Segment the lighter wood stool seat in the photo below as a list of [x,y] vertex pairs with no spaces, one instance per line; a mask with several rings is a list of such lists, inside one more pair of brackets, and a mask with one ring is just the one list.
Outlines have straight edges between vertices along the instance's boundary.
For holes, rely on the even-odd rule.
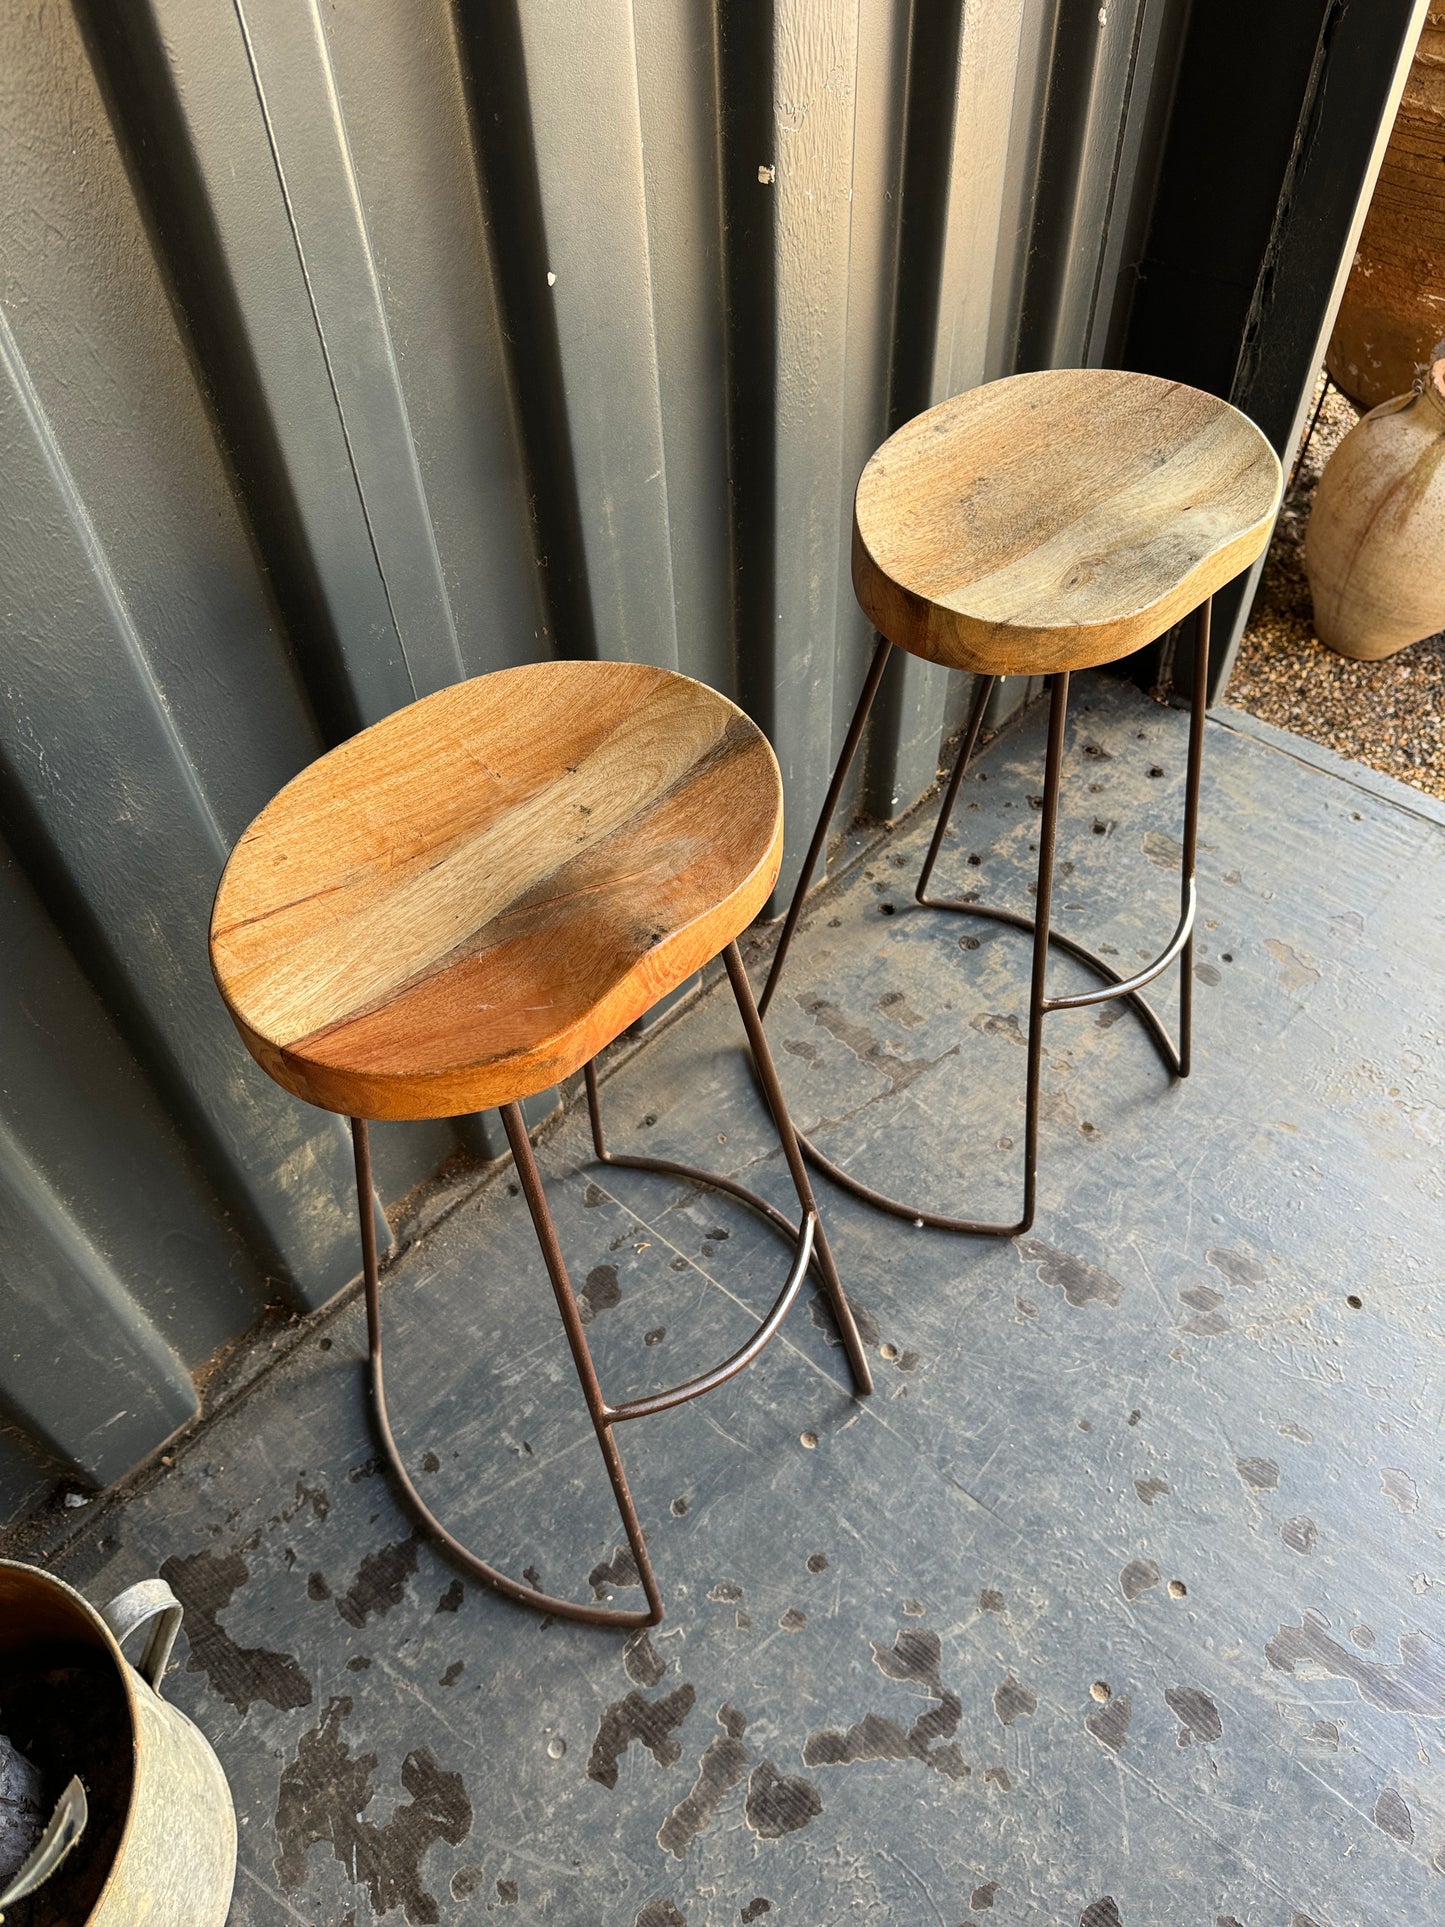
[[[852,564],[854,591],[880,637],[801,872],[759,1005],[766,1014],[891,649],[976,675],[974,705],[916,889],[918,903],[1011,924],[1034,933],[1027,1053],[1023,1207],[1017,1221],[997,1223],[921,1210],[864,1185],[803,1140],[810,1159],[856,1196],[898,1216],[943,1229],[1010,1237],[1028,1229],[1035,1215],[1043,1015],[1123,997],[1137,1010],[1171,1073],[1184,1078],[1190,1071],[1195,868],[1212,595],[1262,554],[1280,502],[1281,472],[1275,453],[1253,422],[1218,398],[1178,383],[1122,371],[1077,368],[1019,375],[957,395],[902,426],[864,468],[855,500]],[[1161,636],[1192,610],[1197,613],[1179,920],[1170,942],[1147,968],[1124,979],[1097,955],[1050,927],[1052,875],[1070,673],[1116,661]],[[1035,914],[928,895],[929,881],[998,676],[1047,676],[1052,686]],[[1177,1047],[1140,991],[1177,959],[1181,960],[1179,1041]],[[1051,942],[1102,978],[1100,990],[1049,997],[1045,971]]]
[[[393,714],[319,759],[282,790],[241,837],[224,871],[212,915],[210,960],[221,993],[252,1055],[286,1090],[353,1121],[375,1414],[392,1470],[421,1519],[477,1578],[525,1604],[579,1620],[626,1626],[656,1623],[662,1603],[612,1434],[618,1422],[659,1412],[715,1386],[749,1363],[776,1332],[811,1263],[836,1314],[858,1391],[872,1390],[866,1358],[839,1281],[735,942],[769,897],[782,859],[782,793],[776,761],[761,731],[731,702],[686,677],[640,665],[574,662],[523,666],[452,686]],[[449,1117],[499,1107],[648,1605],[644,1612],[575,1604],[509,1578],[461,1547],[420,1500],[393,1438],[384,1398],[379,1288],[366,1120]],[[602,1396],[519,1104],[582,1068],[599,1160],[680,1175],[738,1196],[795,1243],[794,1260],[779,1299],[748,1342],[716,1368],[667,1391],[612,1406]],[[600,1049],[721,951],[802,1208],[801,1227],[738,1182],[666,1160],[610,1155],[602,1135],[594,1059]]]

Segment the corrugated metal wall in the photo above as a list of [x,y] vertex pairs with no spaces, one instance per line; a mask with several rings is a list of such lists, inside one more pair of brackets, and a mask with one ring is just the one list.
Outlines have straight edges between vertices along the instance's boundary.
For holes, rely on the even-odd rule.
[[[771,6],[684,0],[108,0],[48,6],[0,3],[0,407],[4,713],[0,725],[0,1407],[0,1512],[15,1509],[60,1469],[100,1482],[119,1475],[195,1411],[192,1369],[275,1300],[319,1305],[357,1270],[344,1128],[274,1090],[244,1054],[208,980],[204,938],[210,900],[228,845],[275,789],[330,741],[453,679],[556,652],[673,664],[736,696],[770,732],[784,769],[795,863],[870,645],[847,584],[848,507],[858,468],[892,425],[931,401],[1017,366],[1119,360],[1165,147],[1189,0],[775,0]],[[924,789],[962,697],[934,667],[900,664],[869,746],[865,801],[886,814]],[[443,1126],[379,1131],[382,1188],[397,1196],[456,1142]]]

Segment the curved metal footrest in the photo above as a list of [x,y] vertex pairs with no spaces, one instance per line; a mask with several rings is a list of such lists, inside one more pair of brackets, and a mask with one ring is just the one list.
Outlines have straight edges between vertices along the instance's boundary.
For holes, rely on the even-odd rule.
[[832,1181],[863,1202],[919,1227],[985,1236],[1014,1237],[1027,1230],[1031,1220],[1022,1220],[1007,1224],[952,1217],[923,1208],[908,1205],[874,1189],[847,1173],[816,1146],[807,1136],[799,1133],[799,1143],[810,1163]]
[[855,1321],[837,1273],[803,1168],[803,1144],[789,1115],[736,945],[730,945],[724,954],[749,1041],[751,1068],[777,1125],[806,1221],[801,1229],[769,1201],[737,1180],[677,1161],[608,1151],[603,1131],[595,1063],[586,1064],[584,1075],[594,1154],[599,1164],[664,1174],[731,1195],[796,1244],[807,1233],[806,1219],[813,1218],[812,1265],[836,1321],[857,1394],[870,1395],[873,1389],[871,1373]]
[[[795,1244],[804,1233],[781,1210],[759,1194],[734,1179],[677,1161],[610,1152],[602,1143],[599,1132],[594,1132],[594,1149],[596,1162],[606,1167],[632,1169],[677,1177],[691,1184],[722,1192],[735,1198]],[[810,1238],[810,1266],[822,1276],[821,1257],[815,1237]],[[809,1212],[815,1223],[817,1213]]]
[[[533,1609],[578,1622],[621,1628],[638,1628],[657,1623],[663,1617],[660,1597],[639,1609],[622,1609],[567,1600],[515,1580],[477,1556],[451,1533],[428,1506],[405,1465],[391,1427],[384,1391],[379,1296],[368,1289],[370,1387],[376,1426],[389,1467],[416,1516],[455,1562],[491,1589]],[[813,1260],[817,1214],[806,1213],[800,1238],[782,1214],[742,1186],[724,1178],[717,1187],[733,1192],[774,1220],[798,1243],[785,1284],[765,1318],[746,1342],[715,1367],[673,1387],[615,1405],[602,1404],[599,1416],[601,1428],[666,1411],[720,1386],[745,1368],[776,1335]],[[606,1160],[691,1176],[689,1167],[673,1166],[662,1160],[617,1159]],[[650,1592],[651,1568],[644,1551],[634,1542],[632,1549],[644,1587]],[[625,1513],[622,1523],[632,1539]]]
[[[472,1577],[498,1593],[534,1610],[585,1624],[634,1629],[656,1624],[662,1618],[661,1600],[640,1609],[623,1609],[562,1599],[514,1579],[482,1560],[451,1533],[424,1501],[405,1465],[393,1434],[386,1406],[377,1322],[377,1342],[370,1359],[370,1386],[376,1426],[388,1466],[416,1518],[455,1563]],[[640,1576],[651,1569],[632,1547]]]
[[[1179,1054],[1158,1014],[1140,993],[1142,988],[1174,963],[1190,937],[1194,920],[1195,899],[1191,880],[1188,906],[1166,950],[1142,971],[1126,979],[1102,958],[1065,934],[1050,928],[1049,942],[1106,980],[1102,990],[1043,1000],[1042,1012],[1088,1007],[1118,998],[1133,1006],[1172,1077],[1180,1076]],[[920,1227],[982,1236],[1013,1237],[1030,1229],[1031,1214],[1008,1224],[957,1217],[904,1203],[866,1184],[843,1169],[800,1131],[797,1139],[810,1164],[865,1204]],[[1000,922],[1033,934],[1037,920],[1023,913],[959,900],[921,896],[916,900],[925,908],[946,910]]]
[[443,1525],[423,1499],[402,1458],[392,1430],[384,1390],[382,1325],[368,1129],[364,1120],[352,1118],[363,1255],[372,1403],[386,1461],[415,1517],[464,1571],[496,1592],[528,1607],[576,1622],[619,1628],[641,1628],[663,1618],[662,1600],[614,1438],[617,1424],[667,1411],[721,1385],[753,1361],[777,1333],[811,1265],[817,1268],[823,1295],[832,1308],[858,1393],[872,1391],[871,1374],[856,1324],[832,1262],[804,1164],[735,944],[728,944],[723,955],[798,1198],[803,1222],[796,1228],[782,1211],[736,1180],[675,1161],[608,1153],[602,1131],[595,1068],[588,1063],[585,1074],[593,1143],[598,1163],[663,1173],[730,1194],[757,1213],[795,1247],[787,1276],[773,1305],[744,1344],[711,1369],[664,1390],[611,1405],[604,1399],[519,1105],[502,1106],[503,1123],[618,1512],[647,1602],[641,1609],[569,1601],[513,1579],[474,1554]]
[[817,1221],[816,1214],[809,1211],[805,1218],[803,1232],[792,1267],[780,1295],[751,1338],[714,1368],[666,1390],[603,1408],[605,1421],[610,1425],[668,1410],[721,1385],[749,1364],[775,1335],[793,1301],[811,1262]]
[[[1033,937],[1025,1093],[1024,1197],[1020,1218],[1007,1224],[955,1217],[907,1205],[854,1178],[800,1134],[797,1143],[812,1164],[862,1202],[915,1224],[953,1232],[1009,1237],[1028,1231],[1035,1213],[1043,1018],[1053,1011],[1087,1008],[1116,998],[1133,1006],[1171,1077],[1186,1078],[1191,1068],[1193,931],[1196,913],[1195,871],[1208,678],[1211,603],[1207,598],[1197,612],[1181,864],[1181,911],[1173,935],[1163,951],[1142,970],[1126,977],[1081,943],[1052,927],[1051,916],[1055,848],[1070,675],[1066,670],[1050,676],[1050,702],[1041,815],[1035,916],[969,901],[929,896],[928,885],[939,857],[964,776],[978,742],[997,677],[979,677],[970,719],[949,779],[914,894],[920,906],[987,919],[1021,929]],[[849,766],[856,751],[892,645],[881,636],[831,781],[772,959],[759,1007],[766,1012],[777,985]],[[1102,979],[1102,988],[1052,997],[1047,994],[1048,950],[1054,945]],[[1177,1045],[1141,990],[1181,959],[1179,1040]]]
[[796,1245],[795,1260],[781,1293],[751,1339],[713,1371],[699,1375],[670,1390],[606,1409],[610,1422],[650,1415],[698,1395],[724,1382],[757,1356],[779,1328],[811,1265],[823,1280],[825,1275],[816,1238],[818,1223],[816,1210],[806,1211],[801,1229],[767,1199],[734,1179],[674,1160],[609,1152],[602,1132],[595,1066],[589,1062],[584,1071],[595,1158],[604,1167],[623,1168],[676,1177],[692,1184],[733,1196]]
[[[388,1466],[416,1519],[462,1570],[494,1591],[532,1609],[580,1623],[632,1630],[660,1622],[662,1601],[611,1432],[602,1415],[602,1403],[576,1304],[565,1274],[552,1268],[560,1261],[554,1234],[540,1240],[622,1524],[648,1604],[632,1609],[567,1600],[514,1579],[479,1557],[444,1525],[423,1498],[403,1460],[392,1429],[385,1396],[379,1270],[372,1203],[372,1175],[367,1126],[363,1120],[352,1120],[361,1227],[368,1337],[370,1391],[376,1427]],[[517,1106],[507,1106],[502,1114],[529,1206],[537,1223],[536,1199],[541,1201],[542,1220],[552,1232],[525,1128]]]
[[[1050,927],[1048,942],[1106,980],[1103,990],[1043,999],[1043,1011],[1084,1008],[1118,999],[1129,1003],[1138,1014],[1171,1076],[1181,1076],[1180,1055],[1160,1016],[1139,992],[1176,960],[1191,937],[1195,914],[1195,889],[1190,878],[1188,905],[1167,948],[1141,972],[1125,978],[1100,956],[1066,934]],[[921,896],[917,900],[922,907],[945,910],[1001,922],[1033,935],[1037,920],[1027,914],[961,900]]]

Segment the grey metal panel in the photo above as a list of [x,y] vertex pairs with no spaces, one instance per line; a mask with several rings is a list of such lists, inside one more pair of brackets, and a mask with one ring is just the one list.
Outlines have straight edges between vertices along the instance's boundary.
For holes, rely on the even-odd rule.
[[[849,491],[839,404],[846,390],[852,165],[855,135],[858,8],[844,0],[781,0],[774,14],[770,55],[774,109],[771,138],[752,153],[735,150],[728,160],[744,192],[769,200],[772,250],[757,264],[773,278],[771,345],[773,402],[768,499],[773,522],[771,594],[751,613],[758,626],[743,639],[753,679],[766,682],[767,708],[760,718],[772,739],[782,770],[786,808],[800,829],[817,810],[832,762],[828,726],[833,715],[838,578],[848,565],[839,502]],[[801,839],[795,836],[784,880],[801,854]]]
[[313,741],[207,427],[72,19],[56,10],[35,31],[5,15],[6,135],[30,160],[23,197],[8,197],[0,218],[6,298],[0,316],[0,427],[7,475],[0,556],[7,626],[0,766],[16,848],[60,913],[89,973],[121,1010],[134,1044],[212,1166],[269,1270],[316,1303],[352,1273],[339,1185],[315,1181],[341,1169],[341,1132],[328,1120],[304,1116],[257,1081],[209,982],[204,960],[208,903],[230,840],[268,790],[307,758]]
[[[1009,102],[1010,128],[1002,186],[1003,200],[993,242],[994,253],[991,282],[999,294],[990,300],[983,325],[986,331],[988,364],[992,371],[1005,374],[1015,368],[1029,263],[1037,238],[1033,211],[1045,131],[1058,0],[1014,0],[1017,39],[1012,77],[1005,81],[995,77],[987,99],[1003,94]],[[988,245],[986,237],[979,236],[978,252]]]
[[[1124,360],[1124,339],[1153,204],[1147,187],[1156,177],[1190,12],[1176,0],[1140,0],[1128,48],[1116,43],[1111,61],[1116,70],[1117,123],[1106,198],[1097,197],[1102,237],[1091,292],[1083,357],[1089,365],[1120,365]],[[1093,144],[1096,154],[1101,146],[1096,134]]]
[[716,34],[708,0],[635,0],[633,18],[639,120],[649,233],[648,254],[656,359],[678,668],[737,698],[738,667],[732,617],[726,346],[723,306],[723,241],[718,136],[720,102]]
[[4,1401],[12,1417],[53,1457],[97,1484],[113,1481],[193,1416],[198,1406],[189,1376],[116,1274],[8,1130],[0,1122],[0,1238],[7,1249]]
[[[916,379],[936,282],[936,195],[918,194],[927,211],[915,232],[905,231],[903,211],[910,198],[910,184],[931,161],[936,176],[939,138],[925,143],[918,123],[936,119],[951,125],[951,90],[945,75],[939,115],[936,100],[922,100],[913,7],[901,4],[871,9],[860,21],[853,142],[844,389],[840,397],[841,435],[837,573],[834,581],[832,753],[847,728],[875,639],[852,593],[850,562],[854,483],[864,464],[901,415],[915,412],[903,395]],[[904,668],[899,662],[881,697],[870,730],[861,800],[870,812],[890,816],[928,781],[937,756],[939,728],[935,704],[923,714],[923,760],[928,770],[910,789],[900,767],[896,677]],[[922,286],[926,313],[913,313],[911,281]],[[957,46],[957,22],[945,37],[945,48]]]
[[235,8],[320,347],[383,592],[404,662],[411,694],[420,697],[457,680],[462,674],[461,655],[403,394],[376,263],[368,234],[327,40],[314,0],[239,0]]
[[12,622],[0,750],[20,850],[63,896],[93,973],[124,1006],[144,1052],[221,1164],[273,1271],[310,1275],[319,1255],[344,1263],[343,1223],[333,1206],[328,1236],[322,1200],[301,1190],[296,1178],[340,1154],[340,1132],[325,1120],[304,1118],[254,1079],[247,1057],[204,972],[208,904],[228,846],[217,813],[176,721],[116,575],[8,324],[0,316],[0,428],[11,486],[4,544],[4,591]]
[[566,416],[572,447],[597,654],[605,658],[644,660],[675,668],[678,657],[638,77],[637,23],[628,0],[594,0],[584,16],[569,0],[524,0],[519,9],[525,78],[530,100],[544,229],[546,279],[555,311]]
[[[15,861],[0,844],[0,978],[9,993],[0,1003],[0,1125],[110,1267],[126,1279],[128,1292],[163,1341],[193,1368],[261,1314],[271,1294],[255,1255],[231,1223],[199,1162]],[[10,1279],[15,1253],[0,1243],[0,1279]],[[0,1357],[0,1386],[8,1382]]]
[[[98,636],[82,613],[88,592],[60,559],[5,604],[6,666],[15,675],[44,674],[71,708],[70,743],[87,731],[119,736],[107,715],[108,660],[142,674],[163,725],[184,748],[197,808],[212,814],[223,840],[237,833],[267,794],[319,748],[303,688],[263,583],[178,330],[75,22],[65,9],[47,9],[32,21],[0,8],[0,78],[8,190],[0,200],[0,287],[16,460],[36,464],[29,481],[7,472],[5,568],[19,572],[21,544],[39,555],[53,504],[69,546],[108,604],[104,627],[121,626],[116,657],[78,660]],[[42,598],[38,618],[53,627],[54,646],[44,649],[21,615],[29,593]]]
[[[0,978],[9,993],[0,1003],[0,1407],[53,1464],[100,1484],[119,1475],[192,1416],[198,1405],[187,1370],[260,1315],[266,1294],[249,1252],[223,1218],[209,1189],[12,858],[0,847]],[[0,1486],[26,1469],[12,1451],[0,1454]]]
[[453,12],[440,0],[426,4],[327,9],[323,18],[344,135],[364,215],[364,230],[381,292],[375,326],[386,328],[394,353],[393,372],[419,475],[406,483],[431,521],[450,618],[465,675],[479,673],[544,656],[552,644],[534,548],[523,443],[476,165]]
[[[1039,1],[607,0],[588,9],[537,0],[75,0],[31,18],[0,8],[0,430],[5,455],[0,823],[30,884],[11,889],[30,991],[0,984],[11,1071],[0,1106],[11,1144],[7,1194],[42,1275],[90,1307],[98,1358],[128,1385],[125,1455],[152,1447],[190,1402],[184,1375],[279,1287],[301,1305],[321,1303],[356,1267],[345,1128],[276,1092],[236,1042],[205,970],[205,916],[225,851],[265,798],[327,744],[448,680],[551,654],[629,656],[675,665],[735,695],[773,735],[784,771],[793,875],[872,645],[847,580],[852,488],[870,449],[917,409],[1028,359],[1114,360],[1171,137],[1176,58],[1197,41],[1186,0]],[[886,685],[849,803],[895,814],[926,788],[969,694],[967,679],[901,660]],[[0,1377],[25,1438],[105,1476],[90,1406],[56,1379]],[[493,1119],[377,1131],[381,1192],[397,1198],[457,1142],[499,1151]],[[1289,386],[1299,333],[1261,283],[1250,362],[1271,408]],[[1340,228],[1327,182],[1262,143],[1251,186],[1265,209],[1290,180]],[[0,1426],[0,1502],[33,1490],[39,1460]],[[1241,329],[1221,318],[1213,345],[1233,369]],[[1285,272],[1310,235],[1292,229],[1271,254]]]
[[1130,133],[1136,81],[1153,71],[1141,58],[1146,24],[1164,10],[1143,0],[1118,0],[1101,7],[1088,0],[1058,0],[1054,13],[1047,86],[1039,128],[1031,241],[1017,347],[1020,364],[1031,368],[1095,362],[1096,315],[1109,248],[1122,153]]
[[158,63],[153,84],[171,97],[177,150],[171,157],[204,210],[215,245],[209,270],[224,276],[233,331],[226,353],[243,356],[255,377],[249,404],[262,412],[289,490],[297,532],[326,608],[355,718],[372,721],[416,694],[379,564],[302,260],[295,212],[279,186],[277,150],[257,90],[259,84],[237,10],[225,0],[157,0],[153,8],[135,7],[132,30],[138,38],[153,20],[154,37],[142,51]]
[[13,1505],[36,1496],[58,1464],[99,1480],[122,1472],[191,1415],[196,1403],[184,1365],[198,1363],[261,1313],[264,1283],[164,1112],[11,857],[0,851],[0,1024],[0,1407],[54,1462],[49,1466],[0,1439],[0,1492]]

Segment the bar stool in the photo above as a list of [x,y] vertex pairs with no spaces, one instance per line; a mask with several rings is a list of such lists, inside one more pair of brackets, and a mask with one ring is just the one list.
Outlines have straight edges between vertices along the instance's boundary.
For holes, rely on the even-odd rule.
[[[942,1230],[1008,1237],[1028,1231],[1035,1216],[1043,1017],[1122,998],[1135,1009],[1172,1076],[1190,1072],[1195,872],[1212,594],[1257,560],[1267,543],[1282,491],[1279,461],[1259,429],[1227,402],[1178,383],[1119,370],[1073,369],[1016,375],[958,395],[908,422],[878,449],[863,470],[855,501],[852,570],[855,593],[880,635],[783,927],[758,1009],[766,1015],[888,658],[894,648],[979,678],[970,718],[915,891],[918,904],[1011,925],[1033,934],[1027,1041],[1023,1207],[1012,1224],[945,1215],[899,1201],[854,1177],[802,1137],[808,1159],[854,1196],[891,1214]],[[1179,918],[1170,941],[1148,967],[1124,978],[1099,956],[1051,926],[1051,894],[1070,674],[1115,661],[1161,636],[1190,611],[1197,611]],[[1050,705],[1035,914],[928,894],[930,882],[996,679],[1005,675],[1048,676]],[[1102,979],[1098,989],[1051,997],[1045,983],[1051,943]],[[1181,964],[1178,1046],[1141,991],[1177,959]]]
[[[211,963],[221,994],[251,1054],[286,1091],[352,1120],[374,1417],[390,1468],[413,1512],[466,1571],[512,1600],[573,1620],[626,1628],[657,1623],[663,1605],[613,1434],[618,1424],[667,1410],[720,1384],[750,1363],[779,1328],[811,1264],[834,1315],[858,1393],[872,1391],[867,1360],[835,1267],[735,940],[768,899],[782,858],[782,794],[776,759],[761,732],[735,705],[689,678],[641,665],[556,661],[511,669],[449,687],[389,716],[310,765],[265,808],[239,840],[220,882],[210,930]],[[367,1119],[442,1118],[498,1106],[645,1599],[645,1611],[572,1603],[510,1578],[462,1546],[425,1505],[404,1464],[388,1419]],[[595,1153],[602,1163],[674,1174],[737,1197],[795,1245],[781,1294],[748,1341],[715,1368],[664,1391],[614,1404],[604,1398],[519,1106],[583,1067]],[[668,1160],[609,1153],[603,1136],[594,1059],[606,1044],[721,951],[799,1203],[801,1226],[735,1180]]]

